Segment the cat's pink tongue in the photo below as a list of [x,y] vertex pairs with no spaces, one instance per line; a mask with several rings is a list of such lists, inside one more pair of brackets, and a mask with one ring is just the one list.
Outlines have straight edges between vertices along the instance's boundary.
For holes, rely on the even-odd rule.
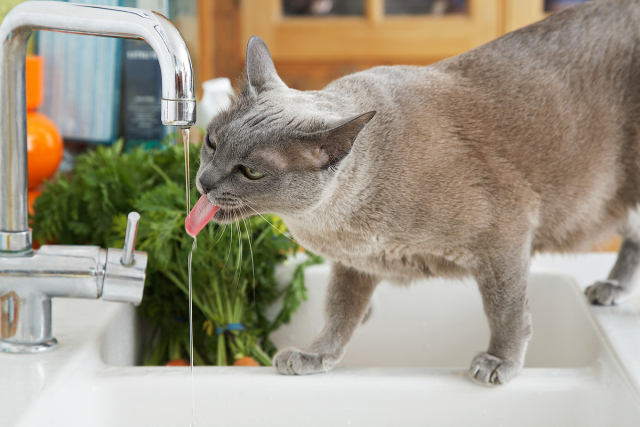
[[195,237],[214,216],[219,209],[219,207],[209,202],[206,194],[201,196],[197,203],[185,219],[185,228],[188,234]]

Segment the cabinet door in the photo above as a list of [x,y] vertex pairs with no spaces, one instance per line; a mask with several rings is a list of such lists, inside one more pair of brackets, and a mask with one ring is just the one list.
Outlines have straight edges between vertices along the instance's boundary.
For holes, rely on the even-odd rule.
[[266,42],[275,62],[310,62],[333,61],[407,63],[420,63],[437,60],[458,54],[496,38],[501,33],[502,23],[500,19],[502,0],[466,0],[465,12],[453,14],[401,14],[383,0],[362,0],[361,12],[357,15],[305,16],[292,16],[283,14],[283,0],[241,0],[241,32],[239,52],[244,55],[247,41],[251,35],[258,35]]

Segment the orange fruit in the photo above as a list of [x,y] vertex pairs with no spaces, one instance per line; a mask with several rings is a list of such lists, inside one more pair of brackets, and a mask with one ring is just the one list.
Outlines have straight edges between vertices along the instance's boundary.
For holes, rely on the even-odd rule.
[[31,190],[39,185],[47,178],[51,177],[56,171],[63,156],[63,143],[61,135],[55,125],[49,118],[42,114],[37,112],[31,112],[27,114],[27,138],[28,160],[28,185]]
[[245,356],[236,360],[233,364],[233,366],[260,366],[260,364],[253,359],[253,358],[249,356]]
[[177,359],[176,359],[168,361],[165,365],[166,366],[190,366],[190,362],[185,359],[181,358]]

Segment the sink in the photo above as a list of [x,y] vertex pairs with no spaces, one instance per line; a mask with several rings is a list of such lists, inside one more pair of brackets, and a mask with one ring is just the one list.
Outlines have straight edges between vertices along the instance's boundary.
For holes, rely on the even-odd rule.
[[[196,367],[194,372],[195,426],[413,426],[417,425],[530,426],[637,426],[640,422],[640,321],[640,301],[615,307],[590,307],[581,290],[596,278],[604,277],[616,258],[607,254],[587,254],[570,258],[554,255],[536,258],[532,266],[530,293],[534,332],[522,374],[506,386],[486,389],[469,381],[466,371],[473,356],[486,347],[489,333],[477,287],[473,281],[428,280],[403,288],[382,282],[374,296],[372,317],[357,331],[341,364],[331,373],[297,377],[282,376],[269,367]],[[54,300],[54,332],[61,343],[57,350],[43,355],[0,355],[0,398],[3,408],[2,426],[188,426],[191,420],[191,379],[188,367],[137,367],[139,335],[133,306],[96,301]],[[272,336],[278,346],[305,346],[322,327],[322,303],[329,273],[327,264],[308,268],[305,274],[310,300],[302,305],[291,321]]]

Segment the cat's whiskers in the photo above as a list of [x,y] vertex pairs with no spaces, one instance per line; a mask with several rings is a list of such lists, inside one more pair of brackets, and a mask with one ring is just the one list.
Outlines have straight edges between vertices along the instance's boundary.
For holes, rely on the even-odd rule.
[[283,232],[276,227],[268,220],[261,214],[256,211],[250,204],[251,203],[248,199],[244,198],[240,199],[252,210],[263,219],[268,223],[277,231],[285,237],[294,243],[301,246],[299,242],[283,233]]
[[[252,269],[252,287],[255,300],[255,266],[253,256],[251,240],[252,231],[251,222],[247,227],[247,222],[244,216],[248,216],[248,208],[258,215],[280,234],[294,243],[300,245],[296,240],[288,236],[276,227],[266,218],[258,212],[250,205],[252,202],[245,198],[237,197],[245,204],[239,208],[241,213],[240,218],[236,219],[235,223],[238,234],[239,256],[232,282],[237,289],[239,282],[239,278],[241,274],[242,262],[243,256],[241,230],[238,219],[242,219],[247,233],[251,259]],[[230,221],[230,232],[231,236],[230,241],[230,245],[225,263],[216,278],[218,278],[228,263],[231,253],[231,246],[234,239],[234,223]],[[224,211],[222,221],[224,222],[231,219],[231,215]],[[225,232],[227,224],[225,223],[221,233],[216,243],[221,239]],[[248,230],[251,226],[251,232]]]
[[224,226],[221,230],[220,236],[219,236],[214,245],[214,246],[217,245],[217,244],[223,236],[225,231],[226,231],[226,226],[228,225],[224,224]]
[[[232,281],[232,285],[236,284],[235,283],[238,269],[238,257],[236,257],[235,262],[235,267],[233,276]],[[234,226],[234,222],[230,222],[232,231],[230,246],[233,244],[234,239],[233,232]]]
[[[230,245],[226,259],[224,264],[217,277],[215,278],[219,277],[222,272],[226,266],[230,257],[231,247],[231,245],[233,241],[233,227],[231,227],[230,230],[231,235],[230,240]],[[223,217],[224,219],[224,214]]]
[[[241,233],[241,229],[239,225],[239,220],[236,219],[235,223],[238,232],[239,254],[238,261],[236,267],[236,274],[234,274],[234,279],[236,290],[239,284],[241,275],[242,267],[243,253],[243,249]],[[237,279],[235,278],[237,274]]]
[[[252,231],[250,234],[245,218],[242,218],[247,234],[247,239],[249,244],[250,250],[252,269],[252,286],[254,299],[255,301],[255,270],[253,256],[252,250],[251,239]],[[245,214],[247,213],[246,208],[243,207],[244,213]]]
[[[227,257],[223,266],[218,273],[215,279],[213,280],[217,280],[220,277],[228,262],[230,256],[231,244],[232,240],[233,242],[233,231],[231,227],[230,231],[231,235],[230,242],[230,246],[229,251]],[[224,229],[223,227],[223,232],[218,240],[219,241],[222,237],[224,235],[224,231],[226,231],[226,223]]]

